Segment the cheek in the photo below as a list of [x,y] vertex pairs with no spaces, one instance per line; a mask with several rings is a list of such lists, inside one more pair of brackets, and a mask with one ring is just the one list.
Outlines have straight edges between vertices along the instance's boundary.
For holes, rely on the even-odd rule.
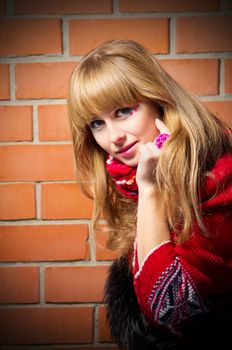
[[107,151],[107,147],[106,140],[101,136],[103,135],[93,134],[93,136],[97,144],[103,149]]
[[138,132],[140,133],[141,137],[143,137],[145,141],[153,141],[155,138],[159,133],[159,132],[155,124],[155,120],[152,118],[148,118],[150,119],[145,120],[139,125],[138,126]]
[[134,119],[134,123],[133,127],[134,131],[134,134],[141,137],[147,137],[152,135],[155,134],[156,130],[155,121],[154,123],[150,121],[145,120],[142,118],[136,118],[138,119]]

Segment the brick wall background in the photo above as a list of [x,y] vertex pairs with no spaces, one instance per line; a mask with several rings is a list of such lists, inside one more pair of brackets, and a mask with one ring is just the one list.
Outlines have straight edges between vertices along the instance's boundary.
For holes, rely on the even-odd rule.
[[0,0],[0,211],[0,349],[8,350],[25,349],[57,350],[78,349],[115,349],[106,324],[104,305],[102,301],[104,280],[111,260],[118,255],[105,249],[106,236],[99,232],[90,232],[90,220],[92,204],[80,191],[79,185],[75,180],[74,162],[66,109],[66,97],[67,83],[71,72],[83,54],[104,41],[115,38],[129,38],[139,41],[151,50],[170,74],[187,88],[196,94],[221,118],[232,125],[232,1],[208,0],[165,0],[64,0],[14,0],[8,1]]

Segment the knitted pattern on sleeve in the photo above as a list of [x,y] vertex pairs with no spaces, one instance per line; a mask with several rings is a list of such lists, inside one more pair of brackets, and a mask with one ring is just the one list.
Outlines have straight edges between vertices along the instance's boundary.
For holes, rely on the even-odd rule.
[[152,250],[145,258],[139,270],[137,256],[136,243],[133,269],[135,290],[140,307],[150,324],[159,324],[166,327],[175,332],[176,325],[194,315],[207,312],[216,306],[210,301],[212,296],[220,296],[232,288],[232,237],[231,233],[232,221],[232,155],[226,155],[218,160],[211,172],[210,177],[206,178],[205,185],[203,189],[201,207],[203,214],[203,219],[209,235],[203,235],[197,223],[194,221],[191,237],[182,244],[175,244],[169,241]]

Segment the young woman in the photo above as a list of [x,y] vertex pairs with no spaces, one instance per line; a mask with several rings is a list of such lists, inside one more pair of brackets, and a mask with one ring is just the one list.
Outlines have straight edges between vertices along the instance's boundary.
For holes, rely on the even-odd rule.
[[113,336],[120,345],[135,349],[193,349],[200,344],[222,344],[231,329],[230,322],[232,278],[232,153],[231,130],[210,113],[197,98],[185,90],[167,74],[150,52],[138,43],[128,40],[113,40],[102,45],[84,56],[72,74],[70,81],[68,103],[77,169],[83,184],[89,181],[90,186],[88,193],[94,200],[93,224],[94,228],[102,214],[108,225],[108,246],[121,252],[119,259],[113,264],[106,285],[106,302],[109,323]]

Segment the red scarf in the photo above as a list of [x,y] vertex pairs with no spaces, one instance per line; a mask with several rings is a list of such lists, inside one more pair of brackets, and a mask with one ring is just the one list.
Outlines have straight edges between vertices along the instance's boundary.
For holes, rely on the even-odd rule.
[[135,167],[131,167],[114,158],[110,155],[107,155],[106,164],[106,169],[109,175],[113,180],[115,184],[116,189],[123,195],[126,197],[137,200],[138,196],[138,187],[136,181],[136,174],[137,166]]
[[[136,175],[137,167],[131,167],[114,158],[111,155],[107,154],[106,165],[106,169],[109,175],[113,179],[116,188],[120,193],[129,198],[137,200],[138,198],[138,186],[136,182]],[[170,135],[165,133],[161,133],[155,138],[154,142],[158,149],[161,149],[166,141]]]

